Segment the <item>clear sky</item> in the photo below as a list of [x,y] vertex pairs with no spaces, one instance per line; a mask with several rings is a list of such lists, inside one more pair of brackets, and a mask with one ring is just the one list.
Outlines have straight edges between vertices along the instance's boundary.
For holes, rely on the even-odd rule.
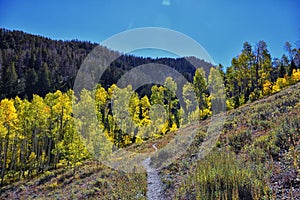
[[230,65],[231,59],[240,53],[244,41],[248,41],[253,45],[260,40],[265,40],[273,57],[280,57],[284,52],[283,45],[287,41],[294,45],[296,41],[300,40],[300,0],[251,0],[247,1],[241,0],[122,0],[74,1],[53,0],[49,1],[17,0],[0,0],[0,26],[9,29],[15,29],[56,39],[61,39],[65,40],[76,39],[90,41],[98,43],[119,32],[134,28],[154,26],[169,28],[183,33],[193,38],[204,47],[213,58],[216,63],[220,63],[226,66]]

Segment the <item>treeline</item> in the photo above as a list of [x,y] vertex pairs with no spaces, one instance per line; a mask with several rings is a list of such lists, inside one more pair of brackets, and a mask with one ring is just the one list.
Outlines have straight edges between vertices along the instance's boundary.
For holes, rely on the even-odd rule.
[[287,42],[284,46],[289,56],[283,55],[281,59],[275,58],[272,61],[271,55],[267,48],[267,44],[263,41],[259,41],[254,48],[247,42],[244,43],[242,51],[239,56],[233,58],[231,66],[227,68],[224,80],[225,82],[227,93],[227,105],[231,108],[235,108],[249,101],[253,101],[261,97],[278,91],[288,85],[292,84],[298,80],[300,65],[300,48],[294,48]]
[[[49,92],[54,92],[58,90],[65,92],[72,89],[77,72],[84,59],[98,45],[88,42],[83,42],[75,40],[69,41],[53,40],[44,37],[28,34],[21,31],[12,31],[4,29],[0,29],[0,99],[18,96],[22,98],[32,99],[33,93],[43,97]],[[224,73],[224,79],[227,90],[227,97],[234,98],[229,102],[236,107],[250,100],[258,99],[265,83],[266,88],[273,87],[278,78],[284,78],[279,80],[276,87],[270,90],[276,90],[277,85],[284,85],[285,76],[291,76],[294,69],[299,69],[300,58],[299,47],[292,47],[288,42],[284,45],[287,53],[280,58],[272,58],[267,48],[267,44],[263,41],[259,41],[253,48],[248,42],[245,42],[242,51],[239,56],[232,59],[232,65],[227,68],[226,71],[221,68]],[[100,46],[97,52],[108,57],[117,57],[117,59],[111,63],[105,74],[99,82],[103,87],[107,88],[118,81],[121,76],[133,68],[142,64],[155,63],[166,65],[180,72],[188,81],[192,82],[195,71],[195,67],[202,67],[206,70],[214,66],[202,60],[192,57],[172,59],[170,58],[161,58],[157,59],[136,57],[131,55],[123,55]],[[149,96],[151,93],[147,87],[138,92],[143,96],[145,94]]]
[[0,162],[1,168],[1,185],[6,181],[13,180],[37,174],[56,167],[58,163],[66,163],[70,165],[74,165],[78,162],[87,157],[88,153],[75,129],[75,125],[72,115],[72,91],[64,93],[58,91],[54,93],[48,93],[45,98],[34,95],[32,101],[23,100],[18,97],[11,99],[3,99],[0,104],[0,148],[1,158]]
[[[170,77],[166,79],[165,86],[152,86],[152,94],[150,98],[146,96],[139,98],[138,94],[132,90],[131,86],[122,89],[113,84],[107,90],[99,85],[93,91],[83,90],[78,98],[74,97],[74,92],[70,90],[64,93],[58,90],[54,93],[49,93],[43,98],[34,94],[31,101],[17,97],[9,99],[5,98],[0,103],[0,164],[1,186],[6,182],[41,173],[47,170],[55,168],[59,165],[64,165],[75,166],[81,161],[92,156],[101,157],[106,156],[118,147],[124,147],[134,143],[139,143],[146,139],[164,134],[171,130],[176,130],[180,123],[180,113],[178,103],[175,94],[171,92],[168,88],[172,88],[176,90],[176,84]],[[162,111],[159,107],[150,110],[151,105],[160,104],[167,111],[163,116]],[[94,123],[93,112],[95,112],[97,122]],[[124,116],[124,110],[129,114]],[[129,107],[124,109],[124,105]]]
[[[77,72],[87,55],[97,46],[97,44],[88,42],[83,42],[75,40],[67,41],[58,40],[53,40],[44,37],[28,34],[21,31],[12,31],[0,28],[0,99],[7,97],[8,98],[18,96],[22,98],[32,99],[32,94],[37,94],[43,97],[49,92],[54,92],[58,90],[65,92],[73,87]],[[98,82],[106,88],[116,83],[123,74],[133,68],[140,65],[150,63],[157,63],[166,65],[171,67],[183,74],[191,82],[195,71],[194,66],[200,66],[210,68],[212,65],[194,57],[173,59],[171,58],[163,58],[157,59],[137,57],[130,55],[124,55],[101,46],[98,46],[97,52],[105,57],[116,57],[117,59],[111,63],[103,78]]]

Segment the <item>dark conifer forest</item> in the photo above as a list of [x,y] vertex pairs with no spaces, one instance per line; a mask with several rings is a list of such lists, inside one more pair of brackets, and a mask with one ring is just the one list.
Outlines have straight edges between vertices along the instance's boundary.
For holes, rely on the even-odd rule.
[[[1,98],[18,96],[24,98],[32,99],[32,94],[37,94],[44,97],[48,92],[53,92],[57,90],[66,91],[73,88],[74,81],[78,70],[86,57],[98,44],[85,41],[72,40],[70,41],[58,41],[43,37],[29,34],[19,31],[13,31],[4,29],[0,29],[0,38],[1,44],[0,61],[1,77]],[[137,57],[130,55],[122,55],[121,53],[110,50],[104,47],[100,47],[104,55],[119,55],[116,60],[112,62],[104,77],[98,82],[106,88],[111,85],[117,82],[120,77],[127,71],[139,65],[150,63],[157,63],[166,65],[175,69],[181,73],[191,82],[195,70],[195,66],[206,66],[210,67],[210,64],[196,58],[189,58],[188,60],[183,58],[174,59],[168,58],[161,58],[157,59]]]

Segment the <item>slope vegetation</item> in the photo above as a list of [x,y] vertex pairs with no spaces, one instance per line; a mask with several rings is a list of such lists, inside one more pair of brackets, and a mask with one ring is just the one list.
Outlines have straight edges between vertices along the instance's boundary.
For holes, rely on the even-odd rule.
[[[154,152],[153,143],[159,149],[163,149],[168,142],[179,133],[196,130],[196,134],[192,143],[187,150],[170,165],[160,170],[159,174],[162,181],[165,196],[169,199],[300,199],[299,151],[300,119],[300,84],[298,83],[274,95],[246,105],[226,113],[226,121],[217,142],[204,158],[199,150],[205,148],[205,141],[209,138],[206,133],[210,123],[210,119],[197,123],[168,134],[160,138],[149,140],[143,143],[130,146],[127,150],[138,152]],[[147,199],[147,178],[146,173],[132,174],[127,174],[114,170],[94,161],[87,161],[75,170],[66,168],[62,168],[48,172],[40,176],[21,181],[1,188],[0,199],[80,199],[84,198],[97,199]],[[155,158],[161,156],[163,151],[158,151],[154,156],[152,162],[149,166],[155,167]]]

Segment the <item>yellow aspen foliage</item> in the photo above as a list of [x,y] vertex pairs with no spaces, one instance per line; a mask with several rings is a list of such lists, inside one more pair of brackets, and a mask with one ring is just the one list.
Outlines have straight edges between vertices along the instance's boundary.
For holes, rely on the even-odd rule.
[[108,103],[108,94],[106,90],[101,85],[97,85],[97,87],[95,91],[95,104],[97,111],[96,113],[97,115],[98,120],[100,124],[104,125],[105,117],[107,116],[108,110],[107,101]]
[[234,103],[232,99],[226,99],[226,108],[227,110],[231,110],[234,109]]
[[113,95],[113,94],[117,88],[118,88],[116,84],[112,84],[108,89],[108,96],[110,99]]
[[292,81],[295,83],[299,81],[300,81],[300,69],[295,70],[297,69],[293,69],[293,71],[291,77]]
[[212,113],[210,109],[205,108],[205,109],[199,111],[199,113],[200,119],[204,119],[210,116],[211,116]]
[[106,88],[104,88],[100,86],[96,89],[95,94],[95,99],[96,103],[99,103],[101,105],[105,105],[107,101],[108,95],[105,89]]
[[170,130],[169,123],[167,120],[163,125],[161,129],[161,133],[164,135],[165,134]]
[[176,124],[177,123],[173,123],[170,129],[170,132],[173,132],[178,130],[178,128]]
[[15,126],[17,121],[17,114],[16,109],[15,109],[13,100],[5,99],[3,99],[0,104],[0,121],[1,125],[2,125],[7,128],[10,128]]
[[140,100],[137,94],[137,93],[134,92],[131,96],[129,102],[129,106],[128,104],[129,108],[128,109],[131,117],[133,121],[134,121],[136,125],[139,125],[140,121]]
[[268,95],[272,93],[272,83],[268,80],[267,79],[263,85],[263,96],[264,96]]
[[131,138],[128,134],[127,134],[123,136],[123,139],[124,143],[123,141],[124,144],[122,145],[126,146],[130,145],[132,143]]
[[145,97],[141,98],[140,103],[141,114],[142,118],[140,122],[140,126],[146,126],[150,124],[151,123],[150,116],[150,106],[151,108],[150,102],[147,96],[143,96]]
[[212,113],[211,106],[212,108],[211,96],[207,96],[209,97],[206,97],[205,101],[206,99],[206,102],[207,108],[205,108],[201,110],[199,110],[199,118],[200,120],[205,119],[213,114]]
[[288,85],[287,82],[286,77],[282,78],[278,78],[275,83],[273,87],[272,88],[272,93],[274,93],[278,92],[282,89]]

